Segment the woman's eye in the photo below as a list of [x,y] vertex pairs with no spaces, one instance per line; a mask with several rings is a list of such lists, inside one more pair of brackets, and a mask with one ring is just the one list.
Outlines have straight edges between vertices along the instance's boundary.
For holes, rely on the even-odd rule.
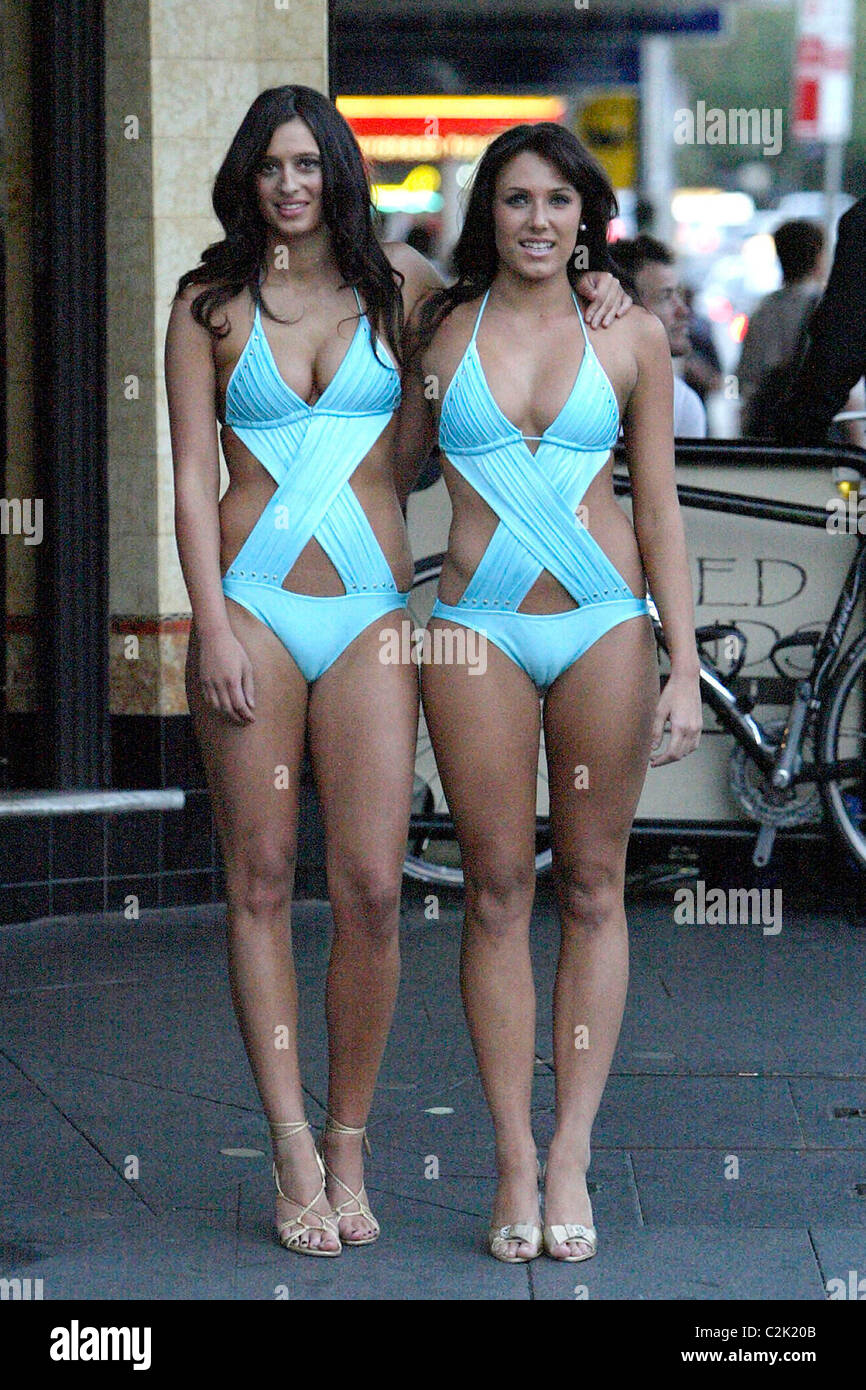
[[307,168],[314,169],[319,167],[320,162],[318,157],[308,156],[306,157],[302,157],[298,162],[302,167]]
[[551,201],[561,205],[570,203],[571,201],[570,197],[565,194],[553,194]]

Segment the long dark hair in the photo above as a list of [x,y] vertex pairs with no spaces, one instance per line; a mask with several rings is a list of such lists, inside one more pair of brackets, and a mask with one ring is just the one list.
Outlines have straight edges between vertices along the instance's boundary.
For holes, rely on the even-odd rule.
[[299,117],[309,126],[320,151],[323,185],[322,208],[337,263],[345,282],[362,293],[374,339],[380,322],[394,354],[400,359],[403,318],[402,275],[392,268],[375,236],[369,179],[360,149],[348,124],[330,100],[311,88],[297,84],[264,90],[248,109],[216,176],[211,199],[226,236],[203,251],[200,265],[179,278],[178,295],[189,285],[203,284],[207,286],[191,303],[193,318],[218,338],[230,331],[224,314],[221,325],[213,321],[218,310],[246,287],[265,313],[269,312],[260,295],[259,282],[267,247],[266,225],[258,208],[255,178],[276,127]]
[[579,234],[578,245],[586,249],[585,263],[578,267],[571,255],[566,272],[573,289],[585,270],[617,270],[607,248],[607,226],[619,209],[612,187],[600,165],[568,129],[552,122],[516,125],[495,138],[484,152],[473,178],[462,229],[452,257],[457,278],[454,284],[430,296],[421,310],[414,351],[425,348],[440,325],[458,304],[477,298],[489,288],[498,268],[493,211],[496,180],[504,164],[527,150],[549,161],[582,197],[581,221],[586,227]]

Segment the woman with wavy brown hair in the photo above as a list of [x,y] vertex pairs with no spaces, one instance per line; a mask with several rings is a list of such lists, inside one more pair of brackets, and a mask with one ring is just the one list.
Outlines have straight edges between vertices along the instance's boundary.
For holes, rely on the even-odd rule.
[[[585,321],[576,294],[578,265],[610,266],[606,232],[617,203],[604,173],[569,131],[548,123],[511,129],[491,143],[477,168],[456,252],[457,282],[426,300],[416,315],[410,397],[419,402],[430,378],[437,380],[438,436],[454,514],[431,627],[452,635],[468,627],[485,639],[486,668],[425,660],[421,678],[426,721],[462,852],[466,897],[461,972],[465,1010],[495,1131],[498,1184],[488,1242],[491,1255],[511,1263],[533,1259],[544,1248],[553,1259],[576,1262],[595,1255],[597,1243],[587,1186],[591,1131],[616,1046],[627,989],[628,946],[623,897],[626,847],[647,767],[681,758],[698,745],[701,711],[690,577],[674,478],[671,364],[664,328],[654,316],[636,307],[601,334]],[[552,1003],[557,1122],[547,1158],[544,1228],[542,1233],[530,1107],[535,1049],[535,995],[528,943],[533,900],[537,766],[542,723],[547,759],[555,879],[562,939]],[[616,502],[610,477],[621,422],[632,485],[634,526]],[[660,697],[655,644],[645,595],[647,578],[658,606],[671,659],[670,675]]]

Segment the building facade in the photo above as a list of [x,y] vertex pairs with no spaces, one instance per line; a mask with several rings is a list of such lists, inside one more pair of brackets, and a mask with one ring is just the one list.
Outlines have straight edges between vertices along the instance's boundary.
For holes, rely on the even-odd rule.
[[328,91],[327,0],[54,0],[3,0],[3,67],[3,422],[6,465],[0,521],[4,546],[0,786],[6,794],[27,789],[183,788],[186,808],[132,813],[0,817],[0,918],[14,921],[49,913],[119,907],[132,895],[141,907],[221,897],[218,855],[182,686],[190,609],[174,541],[172,469],[162,361],[166,324],[178,278],[222,232],[209,204],[213,178],[245,110],[262,89],[294,81]]

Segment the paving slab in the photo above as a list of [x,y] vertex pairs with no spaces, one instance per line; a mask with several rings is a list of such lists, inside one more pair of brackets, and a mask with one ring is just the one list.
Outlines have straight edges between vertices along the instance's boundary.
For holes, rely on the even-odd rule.
[[662,1153],[636,1150],[631,1154],[642,1216],[646,1225],[655,1227],[706,1220],[722,1226],[797,1227],[836,1223],[847,1228],[861,1227],[861,1242],[866,1243],[866,1197],[855,1194],[858,1181],[866,1187],[866,1155],[831,1152],[720,1149],[714,1151]]
[[764,1229],[760,1232],[699,1226],[632,1231],[623,1229],[607,1232],[600,1230],[598,1256],[584,1263],[561,1265],[545,1257],[532,1263],[532,1279],[535,1299],[596,1299],[725,1301],[730,1300],[822,1300],[826,1297],[820,1271],[806,1231]]
[[839,1301],[866,1301],[866,1233],[860,1228],[846,1228],[827,1225],[823,1223],[809,1228],[828,1296]]

